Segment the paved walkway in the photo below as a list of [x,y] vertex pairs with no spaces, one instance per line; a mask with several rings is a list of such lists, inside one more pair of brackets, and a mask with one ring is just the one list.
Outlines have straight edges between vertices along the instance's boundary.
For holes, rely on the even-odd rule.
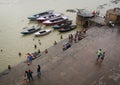
[[[119,55],[120,51],[120,29],[116,28],[112,29],[107,27],[96,28],[98,27],[91,27],[87,32],[87,34],[88,36],[77,43],[74,43],[70,48],[65,51],[62,51],[62,45],[67,39],[62,41],[55,46],[50,47],[48,50],[48,54],[46,54],[42,53],[42,56],[34,60],[30,66],[28,67],[25,63],[21,63],[13,68],[12,69],[11,71],[5,71],[9,73],[7,74],[5,74],[0,76],[0,85],[120,85],[120,61],[119,63],[120,57]],[[24,70],[31,68],[33,71],[34,80],[31,82],[27,84],[21,84],[23,83],[24,75]],[[104,61],[102,63],[96,62],[97,57],[96,52],[99,48],[106,52],[106,56]],[[40,79],[37,78],[36,73],[36,69],[38,64],[40,64],[41,65],[42,75]]]

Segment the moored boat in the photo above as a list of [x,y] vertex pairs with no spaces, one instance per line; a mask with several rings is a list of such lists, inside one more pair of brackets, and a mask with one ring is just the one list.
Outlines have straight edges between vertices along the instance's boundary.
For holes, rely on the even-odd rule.
[[28,28],[30,27],[27,27],[24,29],[25,30],[20,33],[22,34],[30,34],[35,32],[41,29],[41,27],[39,25],[38,27],[32,26],[33,27]]
[[49,34],[51,31],[51,29],[46,29],[48,30],[42,30],[33,34],[36,36],[41,36]]
[[72,25],[64,28],[58,29],[59,32],[65,32],[70,31],[76,29],[77,26],[76,25]]
[[31,16],[28,17],[29,20],[35,20],[40,17],[45,15],[49,15],[49,14],[53,13],[53,10],[49,10],[44,12],[36,14],[35,14]]
[[52,28],[57,29],[63,28],[71,25],[72,24],[72,20],[68,20],[64,22],[59,24],[53,25]]
[[40,17],[36,19],[37,21],[42,22],[49,19],[55,18],[61,16],[61,14],[59,13],[53,13],[43,16]]
[[68,18],[67,16],[61,16],[59,17],[54,18],[44,21],[45,22],[41,22],[45,25],[50,25],[59,24],[69,19]]

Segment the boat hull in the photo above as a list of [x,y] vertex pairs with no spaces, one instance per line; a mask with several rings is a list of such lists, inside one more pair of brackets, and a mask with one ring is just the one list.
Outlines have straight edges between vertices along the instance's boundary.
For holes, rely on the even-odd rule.
[[58,24],[60,24],[68,20],[68,17],[64,16],[62,16],[60,17],[55,18],[48,20],[47,20],[41,23],[43,23],[43,24],[48,26]]
[[46,15],[53,13],[53,10],[49,10],[44,12],[36,14],[35,14],[31,16],[27,17],[28,19],[33,21],[34,20],[35,20],[40,17]]
[[58,29],[70,26],[72,23],[72,21],[70,20],[68,21],[67,21],[63,23],[52,26],[52,28],[57,29]]
[[38,18],[36,20],[41,23],[41,22],[54,18],[60,17],[62,15],[59,13],[52,13]]
[[77,26],[75,25],[71,25],[71,26],[59,29],[57,30],[60,32],[66,32],[76,29]]
[[[40,27],[36,27],[36,28],[33,29],[33,28],[26,29],[25,31],[21,32],[21,34],[31,34],[40,30],[41,28]],[[30,30],[31,30],[31,31],[30,32]]]
[[43,36],[48,34],[52,31],[50,30],[42,30],[42,31],[34,33],[35,36]]

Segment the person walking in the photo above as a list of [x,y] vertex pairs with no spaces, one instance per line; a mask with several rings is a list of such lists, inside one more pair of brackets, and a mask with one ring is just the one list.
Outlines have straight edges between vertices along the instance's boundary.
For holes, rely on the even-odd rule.
[[39,65],[38,64],[37,73],[38,78],[40,78],[41,74],[41,66]]
[[101,63],[103,61],[105,56],[105,52],[103,52],[101,58]]
[[97,62],[101,56],[102,52],[102,50],[100,49],[98,50],[97,51],[97,57],[98,55]]

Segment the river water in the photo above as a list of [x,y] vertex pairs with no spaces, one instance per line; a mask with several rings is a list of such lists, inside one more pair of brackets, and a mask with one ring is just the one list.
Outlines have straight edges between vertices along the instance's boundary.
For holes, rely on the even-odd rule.
[[[1,52],[0,53],[0,72],[1,72],[6,69],[9,64],[12,66],[16,65],[26,59],[25,54],[29,52],[34,52],[38,50],[39,49],[42,51],[47,48],[53,45],[54,41],[55,41],[59,42],[61,34],[58,32],[54,30],[48,35],[40,37],[37,37],[37,38],[32,34],[25,36],[19,33],[24,30],[22,29],[25,27],[29,27],[34,25],[36,26],[38,25],[44,27],[43,30],[44,29],[53,29],[49,26],[50,27],[45,27],[43,25],[36,22],[32,22],[27,19],[28,16],[38,13],[48,10],[53,10],[56,12],[62,13],[68,16],[69,18],[69,19],[73,20],[73,24],[75,24],[76,14],[74,13],[70,13],[65,11],[68,9],[77,9],[75,8],[82,9],[86,9],[91,11],[96,10],[98,9],[96,8],[100,8],[101,16],[105,14],[105,12],[107,9],[120,6],[120,3],[111,3],[111,0],[0,0],[0,49],[4,50]],[[66,33],[62,34],[64,39],[68,37],[68,34],[75,33],[75,31],[80,29],[81,28],[77,28],[76,30]],[[22,54],[21,58],[20,56],[19,58],[18,54],[20,51]],[[40,46],[38,42],[38,41],[39,39],[42,44]],[[37,45],[37,49],[34,48],[35,43]]]

